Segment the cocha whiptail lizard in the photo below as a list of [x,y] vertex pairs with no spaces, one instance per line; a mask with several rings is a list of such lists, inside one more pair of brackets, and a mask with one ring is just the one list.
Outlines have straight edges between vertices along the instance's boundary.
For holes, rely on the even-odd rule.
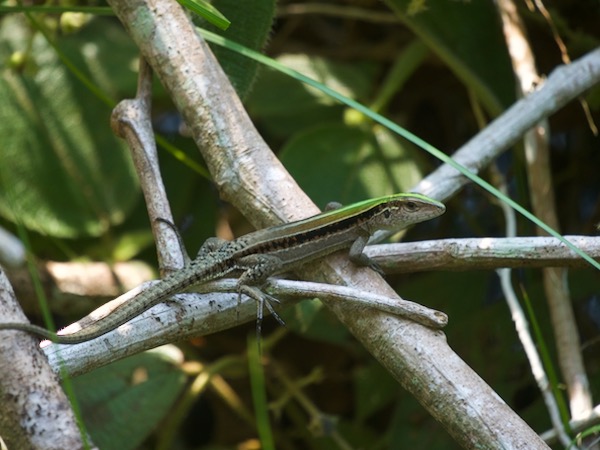
[[211,238],[204,243],[197,257],[180,270],[176,270],[162,280],[116,308],[110,314],[71,334],[58,335],[38,326],[22,323],[0,323],[0,330],[20,330],[38,335],[57,343],[66,344],[76,344],[96,338],[113,330],[173,295],[188,291],[191,287],[233,274],[240,274],[237,284],[238,293],[248,295],[259,302],[259,320],[262,313],[262,304],[271,297],[258,289],[270,276],[292,271],[304,264],[345,248],[349,248],[349,258],[358,265],[376,267],[363,251],[370,236],[378,230],[397,231],[410,225],[437,217],[445,212],[445,206],[439,202],[419,194],[401,193],[368,200],[324,212],[313,217],[256,231],[230,241]]

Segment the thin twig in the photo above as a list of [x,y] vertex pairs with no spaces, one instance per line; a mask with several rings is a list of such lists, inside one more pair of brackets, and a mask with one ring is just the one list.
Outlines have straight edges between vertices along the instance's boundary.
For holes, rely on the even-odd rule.
[[[538,89],[517,102],[452,155],[453,159],[473,172],[477,173],[505,150],[519,141],[526,132],[542,119],[550,116],[584,92],[600,82],[600,47],[575,61],[570,66],[558,66]],[[416,191],[442,200],[450,197],[469,181],[449,165],[444,164],[422,180],[416,187]]]
[[152,73],[149,65],[141,58],[136,98],[121,101],[113,111],[111,118],[111,125],[116,135],[125,139],[131,152],[134,164],[146,203],[151,225],[155,238],[160,268],[171,270],[183,267],[186,256],[180,247],[178,237],[172,228],[157,220],[162,219],[172,223],[173,219],[164,184],[162,180],[154,136],[151,121],[151,101]]
[[[568,423],[573,433],[579,433],[589,429],[599,424],[600,424],[600,405],[596,405],[589,415],[579,420],[572,420]],[[557,440],[557,431],[553,428],[540,434],[540,437],[550,445],[554,445]]]
[[[588,415],[592,408],[592,398],[581,352],[581,344],[567,284],[567,272],[564,268],[552,267],[545,267],[542,272],[544,288],[552,322],[560,366],[569,397],[571,415],[575,419]],[[524,139],[525,158],[532,210],[536,216],[555,230],[559,230],[559,223],[554,193],[550,162],[549,136],[550,132],[548,120],[544,118],[525,134]],[[512,0],[501,0],[497,3],[501,16],[506,40],[519,91],[522,96],[529,94],[539,79],[532,50],[526,37],[525,29]],[[536,6],[543,8],[543,4],[539,1]],[[545,235],[539,228],[536,234]]]
[[[365,252],[371,258],[387,273],[399,273],[436,270],[462,271],[467,270],[487,270],[501,268],[535,268],[553,266],[562,266],[578,268],[586,268],[588,264],[556,238],[550,237],[529,237],[495,238],[445,239],[367,246]],[[565,236],[573,243],[587,252],[594,258],[600,260],[600,237],[584,236]]]
[[[562,243],[553,237],[517,237],[513,238],[483,238],[443,239],[367,246],[365,252],[386,274],[405,273],[439,270],[449,271],[490,270],[501,268],[526,268],[555,267],[586,268],[587,264]],[[49,261],[39,264],[38,268],[47,290],[53,292],[53,302],[56,308],[65,308],[65,299],[80,298],[112,298],[153,278],[153,272],[147,264],[139,261],[126,262],[109,265],[103,262],[60,262]],[[6,270],[10,280],[26,310],[29,303],[38,302],[31,288],[31,281],[25,269]],[[568,235],[568,239],[596,259],[600,261],[600,237]],[[89,308],[89,301],[82,301],[75,305],[71,304],[70,309]]]
[[[519,339],[527,356],[531,369],[532,374],[539,388],[545,403],[552,423],[562,445],[566,447],[570,444],[570,439],[564,427],[556,400],[554,396],[546,373],[536,346],[529,329],[529,324],[512,286],[511,273],[511,269],[498,269],[497,273],[500,279],[502,290],[511,313]],[[512,238],[516,233],[516,219],[514,210],[504,203],[500,203],[506,222],[506,235]],[[499,190],[506,195],[508,191],[506,187],[505,179],[501,179]]]
[[[256,316],[256,301],[243,296],[238,308],[237,279],[224,279],[197,286],[196,292],[176,295],[173,300],[157,305],[121,327],[94,340],[74,345],[58,345],[46,341],[44,349],[53,367],[58,368],[58,353],[65,362],[63,369],[72,376],[81,374],[134,353],[153,348],[167,343],[213,333],[255,320]],[[271,294],[281,299],[278,308],[287,307],[302,299],[317,297],[337,302],[344,302],[345,308],[372,308],[421,323],[426,326],[437,329],[444,327],[448,320],[447,316],[440,312],[412,302],[396,298],[391,298],[342,286],[291,280],[271,280],[266,286]],[[128,300],[157,282],[149,282],[104,305],[77,322],[62,330],[60,334],[74,332],[113,310],[116,306]]]

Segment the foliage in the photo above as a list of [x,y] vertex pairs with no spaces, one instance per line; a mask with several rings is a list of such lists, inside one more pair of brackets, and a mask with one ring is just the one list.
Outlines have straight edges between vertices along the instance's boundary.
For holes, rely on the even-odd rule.
[[[109,125],[110,108],[82,85],[59,57],[59,51],[112,100],[134,96],[136,50],[115,19],[95,17],[66,32],[55,15],[40,18],[50,31],[56,49],[21,16],[6,15],[0,25],[0,52],[3,62],[0,99],[0,213],[3,226],[13,227],[18,220],[35,237],[33,252],[47,259],[72,259],[82,256],[114,261],[126,241],[138,243],[126,254],[151,260],[148,233],[137,185],[124,145],[112,135]],[[355,2],[337,5],[332,13],[293,15],[283,1],[271,32],[274,2],[214,2],[231,22],[230,34],[255,49],[265,48],[276,59],[372,107],[449,154],[478,131],[477,111],[492,119],[514,101],[514,80],[493,2],[402,1],[388,0],[385,5]],[[266,383],[276,448],[336,448],[348,441],[354,448],[451,448],[452,444],[439,426],[353,339],[315,299],[283,313],[287,328],[268,323],[264,332],[265,377],[254,385]],[[262,134],[305,191],[322,207],[333,199],[345,203],[411,188],[424,175],[436,168],[438,162],[384,128],[281,73],[263,69],[239,55],[217,50],[218,56]],[[509,317],[494,274],[480,271],[471,273],[437,273],[387,277],[400,294],[449,313],[451,323],[446,332],[453,347],[536,431],[549,428],[548,418]],[[246,355],[246,334],[255,330],[251,325],[183,345],[188,360],[210,362],[220,370],[202,373],[221,381],[196,393],[198,401],[178,423],[156,428],[157,435],[179,429],[177,448],[233,448],[242,442],[249,446],[259,433],[249,411],[252,395]],[[598,199],[598,138],[591,136],[577,104],[570,105],[551,119],[555,186],[564,233],[591,234],[600,217]],[[156,413],[152,418],[119,412],[130,421],[115,428],[130,433],[120,438],[115,431],[102,431],[105,422],[85,416],[95,441],[105,448],[124,448],[124,442],[142,442],[159,420],[182,407],[174,400],[183,388],[183,366],[158,361],[163,377],[137,389],[125,389],[122,374],[114,379],[100,371],[76,380],[83,409],[95,407],[85,397],[101,396],[107,412],[114,407]],[[194,223],[184,234],[188,249],[195,249],[217,229],[218,196],[207,182],[166,154],[161,154],[163,173],[178,221]],[[504,226],[501,214],[481,192],[469,187],[447,205],[449,212],[443,219],[411,229],[408,239],[501,235]],[[574,59],[599,43],[589,23],[598,23],[598,11],[583,1],[574,9],[558,3],[554,14]],[[597,274],[582,269],[570,275],[575,310],[579,315],[584,341],[598,334]],[[193,159],[198,159],[192,143],[178,133],[179,120],[162,88],[156,85],[154,100],[156,130]],[[561,62],[545,22],[522,10],[542,72],[549,72]],[[516,271],[515,280],[527,291],[545,339],[552,339],[538,270]],[[496,163],[508,181],[512,196],[527,204],[522,154],[515,148]],[[157,361],[127,360],[109,369],[119,374]],[[589,367],[594,394],[599,388],[600,367],[591,359]],[[411,64],[395,65],[405,50],[417,45]],[[233,212],[229,216],[235,235],[247,229]],[[520,221],[520,235],[534,234],[531,224]],[[347,15],[352,6],[364,8],[360,18]],[[598,103],[591,102],[596,120]]]

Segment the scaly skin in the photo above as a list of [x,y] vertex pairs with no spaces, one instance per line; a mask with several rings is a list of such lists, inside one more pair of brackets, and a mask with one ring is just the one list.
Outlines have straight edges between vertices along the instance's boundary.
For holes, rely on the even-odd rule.
[[172,296],[187,290],[192,286],[202,284],[235,273],[240,273],[237,285],[238,292],[249,295],[259,302],[259,320],[261,316],[262,305],[269,298],[257,288],[270,276],[291,271],[303,264],[326,256],[341,249],[350,248],[349,257],[354,263],[377,268],[362,252],[369,238],[376,230],[398,230],[413,224],[434,218],[446,212],[442,203],[418,194],[396,194],[389,196],[368,200],[319,214],[309,218],[260,230],[243,236],[233,241],[207,240],[198,256],[185,267],[172,273],[161,281],[119,306],[109,314],[80,330],[70,334],[58,335],[38,326],[22,323],[0,323],[0,330],[19,330],[35,334],[60,344],[76,344],[102,336]]

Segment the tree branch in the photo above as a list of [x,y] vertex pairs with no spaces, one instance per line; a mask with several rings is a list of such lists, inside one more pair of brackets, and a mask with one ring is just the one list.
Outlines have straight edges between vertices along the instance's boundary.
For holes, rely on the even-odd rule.
[[[0,360],[0,392],[2,392],[2,413],[0,419],[1,436],[9,448],[30,449],[83,449],[81,436],[68,400],[55,373],[54,374],[39,347],[37,338],[20,332],[7,331],[2,334],[0,341],[0,352],[3,356]],[[27,319],[22,312],[4,272],[0,268],[0,317],[5,321],[23,322]]]
[[[43,343],[44,351],[55,371],[61,370],[70,376],[77,376],[131,355],[169,343],[188,339],[196,336],[212,334],[257,319],[257,306],[254,300],[243,296],[239,305],[235,279],[225,279],[198,286],[195,293],[187,293],[174,296],[172,301],[157,305],[127,323],[97,339],[74,345],[51,344],[49,340]],[[362,308],[374,308],[385,313],[409,319],[435,329],[443,328],[448,322],[447,316],[443,313],[403,299],[391,298],[356,289],[326,284],[287,280],[271,280],[267,286],[270,293],[281,301],[276,309],[288,307],[302,299],[318,297],[324,300],[340,304],[346,308],[358,305]],[[130,299],[144,289],[156,283],[151,281],[142,288],[137,288],[106,304],[79,321],[60,331],[60,334],[67,334],[82,328],[96,316],[105,314],[119,304]]]
[[[515,238],[476,238],[435,240],[367,246],[365,252],[371,258],[387,273],[399,273],[435,270],[463,271],[468,270],[491,270],[499,268],[534,268],[560,266],[579,268],[586,268],[590,265],[557,239],[552,237],[517,237]],[[595,258],[600,260],[600,238],[589,236],[565,236],[569,240]]]
[[[452,155],[452,159],[475,173],[477,173],[499,155],[520,140],[526,132],[542,119],[548,117],[595,85],[600,82],[600,47],[567,66],[560,66],[551,73],[545,82],[529,95],[518,101]],[[442,200],[452,196],[469,181],[451,166],[444,164],[422,180],[416,187],[417,191]]]
[[[196,35],[189,21],[178,5],[168,2],[133,0],[111,0],[111,5],[173,99],[184,118],[223,196],[235,204],[258,228],[315,214],[317,210],[264,143],[244,111],[240,102],[205,43]],[[327,304],[365,346],[390,372],[407,389],[438,419],[458,442],[467,447],[475,446],[545,448],[541,439],[448,347],[443,333],[380,312],[327,302]],[[346,258],[330,257],[324,262],[305,269],[300,275],[312,279],[358,287],[391,297],[397,294],[371,271],[355,268]],[[446,191],[438,191],[438,198],[447,196]]]

